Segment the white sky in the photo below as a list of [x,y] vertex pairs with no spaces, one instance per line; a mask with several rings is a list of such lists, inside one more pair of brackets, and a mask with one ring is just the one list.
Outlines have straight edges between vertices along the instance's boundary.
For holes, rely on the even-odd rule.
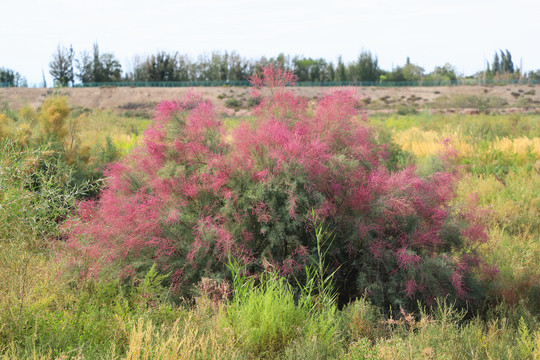
[[378,56],[380,68],[391,70],[392,66],[403,65],[407,57],[430,73],[435,66],[450,62],[461,73],[468,75],[484,68],[486,60],[492,61],[495,50],[507,49],[511,52],[515,66],[519,66],[522,58],[524,71],[540,69],[540,0],[534,0],[370,0],[265,0],[164,0],[152,2],[147,0],[1,0],[0,11],[0,67],[10,68],[24,75],[31,85],[42,82],[42,71],[46,73],[47,81],[51,84],[48,65],[58,44],[66,46],[72,44],[77,55],[84,50],[90,51],[94,42],[98,42],[101,52],[112,52],[122,63],[124,70],[128,70],[134,56],[150,54],[159,50],[180,52],[193,56],[214,51],[236,51],[246,58],[273,57],[280,53],[326,59],[335,63],[340,53],[346,62],[356,59],[363,48]]

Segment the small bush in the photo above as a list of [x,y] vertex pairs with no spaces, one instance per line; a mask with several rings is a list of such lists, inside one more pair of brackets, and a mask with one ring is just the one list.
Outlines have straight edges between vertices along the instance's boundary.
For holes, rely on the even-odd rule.
[[63,141],[68,132],[66,121],[70,111],[67,101],[67,98],[63,97],[48,97],[43,102],[39,118],[42,132],[45,137],[54,137],[59,141]]
[[241,104],[241,101],[235,98],[230,98],[225,101],[225,105],[227,108],[231,108],[236,110],[240,108]]
[[345,325],[347,338],[352,342],[367,338],[374,340],[384,336],[383,316],[380,309],[370,303],[364,298],[360,298],[347,305],[342,311],[343,322]]
[[11,139],[0,139],[0,187],[1,191],[0,200],[2,205],[0,209],[0,239],[12,239],[17,235],[32,234],[38,237],[59,236],[58,223],[64,220],[76,205],[77,200],[83,198],[94,190],[95,185],[87,181],[79,184],[74,184],[73,169],[60,161],[55,156],[55,152],[45,147],[34,149],[22,146]]
[[261,97],[257,96],[253,97],[250,97],[247,102],[248,107],[252,108],[253,107],[259,106],[261,102]]
[[396,112],[399,115],[413,115],[418,113],[418,111],[415,106],[411,105],[406,105],[402,104],[397,107]]

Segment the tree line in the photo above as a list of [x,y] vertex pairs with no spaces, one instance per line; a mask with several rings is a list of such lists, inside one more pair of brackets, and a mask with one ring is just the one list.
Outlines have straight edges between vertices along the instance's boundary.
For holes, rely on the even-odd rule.
[[[97,83],[126,82],[172,82],[195,81],[220,81],[227,82],[244,81],[264,67],[272,64],[294,72],[298,82],[382,82],[425,81],[456,81],[460,76],[455,67],[448,63],[436,67],[432,72],[426,73],[425,69],[407,59],[404,65],[396,67],[389,71],[380,68],[377,56],[368,51],[363,50],[356,60],[345,63],[340,55],[335,64],[322,58],[314,58],[281,54],[275,57],[251,59],[242,56],[236,52],[214,52],[193,57],[177,52],[160,51],[144,57],[135,56],[132,69],[124,70],[119,60],[111,53],[101,53],[97,42],[90,51],[83,51],[76,55],[72,46],[66,47],[59,45],[52,55],[49,65],[49,73],[53,77],[55,85],[66,86],[85,85]],[[473,78],[513,80],[523,78],[540,81],[540,70],[534,71],[524,74],[514,66],[510,52],[500,50],[495,52],[492,63],[487,62],[485,69],[476,73]],[[27,86],[26,80],[18,73],[9,69],[0,68],[0,82],[12,86]]]
[[17,72],[13,70],[2,67],[0,67],[0,84],[8,84],[8,86],[17,87],[26,87],[27,83],[26,79]]

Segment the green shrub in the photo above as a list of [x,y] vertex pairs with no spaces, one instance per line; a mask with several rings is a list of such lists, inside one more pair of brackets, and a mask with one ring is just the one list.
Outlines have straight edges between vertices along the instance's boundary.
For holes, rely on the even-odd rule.
[[257,96],[255,97],[251,97],[249,98],[247,104],[249,108],[259,106],[262,100],[261,97]]
[[228,109],[229,108],[237,110],[241,107],[241,101],[235,98],[230,98],[225,101],[225,105]]
[[418,111],[414,105],[410,105],[400,104],[396,109],[396,113],[399,115],[413,115],[418,113]]
[[347,339],[351,342],[359,341],[364,338],[368,338],[373,341],[385,335],[385,330],[383,322],[384,317],[379,308],[373,305],[363,297],[350,303],[345,307],[343,309],[341,314],[343,323],[345,328],[345,332]]
[[58,223],[66,218],[75,206],[77,200],[85,197],[94,190],[96,185],[88,181],[77,184],[73,183],[73,169],[58,159],[54,151],[45,147],[33,149],[19,144],[12,139],[0,139],[0,187],[2,191],[0,195],[0,222],[4,225],[0,227],[0,239],[11,239],[25,233],[32,234],[31,237],[38,238],[58,235]]
[[[267,263],[292,280],[302,272],[310,257],[318,257],[317,238],[313,236],[313,215],[335,229],[335,238],[327,254],[330,273],[336,272],[335,281],[341,304],[363,295],[384,308],[416,308],[417,302],[432,303],[437,296],[449,295],[463,306],[479,304],[483,296],[473,271],[479,261],[472,244],[487,241],[481,222],[472,215],[474,210],[456,210],[451,203],[457,178],[449,156],[440,158],[436,172],[421,176],[414,167],[399,164],[398,149],[385,141],[384,137],[358,118],[358,100],[351,91],[330,93],[313,105],[289,92],[284,86],[293,75],[271,67],[253,82],[260,90],[263,101],[255,111],[256,121],[236,127],[231,134],[226,132],[215,108],[192,95],[180,102],[164,102],[158,108],[154,125],[145,132],[144,143],[120,164],[113,164],[108,171],[108,186],[98,202],[83,204],[79,217],[65,225],[70,232],[67,248],[77,254],[81,252],[94,255],[80,268],[85,275],[94,275],[102,265],[144,272],[155,262],[174,273],[170,279],[173,292],[188,296],[191,287],[203,278],[225,279],[225,261],[234,257],[254,273],[261,273]],[[73,264],[82,263],[74,255]]]
[[41,130],[44,136],[48,138],[51,137],[58,141],[62,142],[68,133],[67,125],[67,121],[70,111],[67,101],[67,98],[63,97],[48,97],[43,102],[39,117]]

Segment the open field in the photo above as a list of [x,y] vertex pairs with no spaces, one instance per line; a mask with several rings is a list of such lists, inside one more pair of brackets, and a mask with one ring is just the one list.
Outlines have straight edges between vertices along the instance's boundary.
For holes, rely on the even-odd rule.
[[[363,102],[364,107],[370,112],[395,111],[405,107],[412,107],[418,110],[431,109],[435,112],[441,111],[473,113],[479,110],[493,109],[499,112],[532,111],[540,108],[540,85],[503,85],[501,86],[462,86],[440,87],[401,87],[397,88],[375,87],[355,88]],[[54,89],[24,88],[0,88],[0,105],[6,103],[15,110],[27,104],[36,109],[47,95],[63,95],[68,97],[71,106],[93,109],[106,109],[124,112],[129,111],[150,114],[158,100],[177,100],[188,92],[190,88],[76,88]],[[195,88],[205,99],[209,99],[218,106],[225,107],[227,100],[233,99],[237,101],[236,109],[240,110],[239,115],[246,115],[249,108],[250,88],[229,87],[213,88]],[[310,99],[340,88],[309,87],[291,88],[298,95]]]
[[[438,170],[438,155],[447,139],[453,145],[461,178],[457,184],[454,205],[458,207],[475,195],[490,241],[477,247],[487,263],[499,267],[486,284],[486,297],[475,315],[440,299],[416,314],[386,312],[362,298],[341,307],[320,295],[314,307],[299,306],[300,295],[270,270],[257,286],[249,278],[233,277],[229,289],[209,278],[194,286],[191,300],[172,297],[168,274],[152,267],[139,278],[128,280],[105,273],[102,277],[77,281],[74,273],[66,272],[58,252],[65,238],[60,227],[63,220],[71,216],[79,201],[99,189],[104,163],[121,159],[142,137],[150,122],[147,117],[158,100],[179,98],[188,89],[65,89],[48,91],[67,95],[67,102],[58,99],[44,105],[63,110],[68,131],[64,132],[41,107],[48,89],[0,89],[0,103],[8,105],[0,113],[0,358],[9,359],[306,359],[540,359],[540,116],[534,111],[540,99],[531,86],[499,87],[359,89],[362,98],[372,98],[366,108],[373,110],[368,122],[378,136],[395,145],[396,162],[414,165],[418,174],[430,174]],[[466,101],[459,90],[470,96],[502,97],[508,103],[496,113],[514,109],[519,98],[530,98],[535,106],[508,114],[463,114],[448,106],[452,101]],[[381,99],[396,99],[421,98],[414,103],[439,104],[440,109],[402,115],[381,111],[396,106]],[[234,88],[198,89],[204,97],[223,107],[231,96],[247,103],[249,89]],[[220,115],[231,128],[244,122],[247,109]],[[320,95],[320,88],[294,89],[308,99]],[[446,94],[444,101],[436,99]]]

